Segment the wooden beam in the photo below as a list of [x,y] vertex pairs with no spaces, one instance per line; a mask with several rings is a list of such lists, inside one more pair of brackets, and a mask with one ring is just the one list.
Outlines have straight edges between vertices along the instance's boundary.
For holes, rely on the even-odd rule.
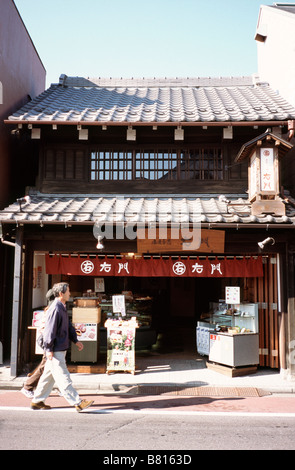
[[47,125],[51,126],[54,124],[58,126],[72,126],[83,125],[88,127],[95,126],[109,126],[107,127],[116,126],[134,126],[138,127],[143,126],[149,126],[151,127],[156,126],[160,127],[167,126],[177,127],[181,126],[194,127],[198,126],[203,127],[203,126],[214,127],[226,127],[230,126],[241,127],[247,127],[260,126],[262,127],[287,126],[289,122],[285,120],[283,121],[192,121],[166,121],[162,122],[156,121],[148,121],[150,122],[138,121],[133,122],[125,121],[72,121],[58,120],[54,121],[46,120],[40,120],[36,121],[24,120],[18,119],[20,120],[4,120],[3,123],[13,126],[17,126],[18,124],[27,125]]

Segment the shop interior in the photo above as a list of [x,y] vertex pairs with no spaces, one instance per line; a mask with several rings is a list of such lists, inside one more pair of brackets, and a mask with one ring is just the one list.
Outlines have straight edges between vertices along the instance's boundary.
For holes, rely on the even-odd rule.
[[225,286],[239,286],[241,290],[241,298],[247,297],[247,279],[237,278],[214,278],[138,277],[104,277],[104,282],[103,292],[95,292],[95,277],[89,276],[81,276],[53,275],[49,277],[49,285],[62,281],[69,282],[72,302],[68,305],[69,314],[75,302],[75,298],[86,297],[98,297],[101,310],[100,337],[100,353],[104,354],[106,347],[106,330],[104,326],[106,319],[117,317],[121,315],[112,313],[112,296],[124,293],[126,305],[126,318],[137,317],[139,327],[136,332],[135,349],[139,354],[147,354],[155,352],[162,353],[187,353],[193,357],[197,356],[196,341],[196,330],[197,322],[207,316],[212,308],[212,303],[218,303],[225,295]]

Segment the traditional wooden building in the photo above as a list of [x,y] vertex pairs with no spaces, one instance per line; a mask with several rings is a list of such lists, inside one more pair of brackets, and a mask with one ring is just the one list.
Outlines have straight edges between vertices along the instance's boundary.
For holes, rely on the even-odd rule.
[[125,291],[154,299],[151,329],[173,338],[182,330],[186,342],[195,341],[196,322],[210,310],[210,303],[223,299],[225,286],[239,286],[244,300],[259,304],[259,366],[280,369],[293,373],[292,346],[294,339],[294,254],[295,202],[292,198],[292,186],[284,187],[284,177],[289,172],[286,163],[293,154],[293,129],[295,109],[272,90],[267,83],[261,83],[255,77],[166,79],[88,79],[63,75],[58,82],[7,119],[6,124],[17,130],[21,139],[33,142],[36,150],[30,162],[30,169],[36,184],[19,197],[29,196],[10,205],[0,213],[3,237],[15,243],[15,266],[12,326],[11,369],[14,375],[31,359],[29,326],[32,322],[32,310],[43,304],[47,288],[58,279],[70,280],[72,293],[78,296],[95,289],[95,283],[103,279],[105,296]]

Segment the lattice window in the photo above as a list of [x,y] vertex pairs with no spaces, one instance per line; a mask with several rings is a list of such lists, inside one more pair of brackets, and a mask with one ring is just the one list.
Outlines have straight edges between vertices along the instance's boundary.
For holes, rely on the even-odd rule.
[[223,180],[223,157],[221,148],[201,148],[181,150],[150,150],[114,151],[109,150],[101,151],[91,151],[90,174],[91,181],[138,180],[143,179],[155,181],[176,180],[189,180],[193,179],[208,180]]
[[140,152],[136,152],[135,161],[135,178],[138,179],[161,180],[166,180],[177,179],[177,164],[178,158],[176,152],[163,151],[153,152],[147,152],[144,151]]
[[181,155],[180,170],[180,178],[183,179],[218,180],[223,180],[223,156],[220,148],[199,148],[197,149],[183,151]]
[[91,152],[91,181],[100,180],[133,180],[133,156],[132,152],[109,151],[101,152]]

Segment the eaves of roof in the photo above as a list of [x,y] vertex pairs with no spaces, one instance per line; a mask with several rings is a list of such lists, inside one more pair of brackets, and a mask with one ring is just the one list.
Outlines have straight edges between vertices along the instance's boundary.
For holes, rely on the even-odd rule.
[[273,5],[268,5],[268,7],[275,10],[284,12],[290,14],[295,14],[295,5],[294,3],[286,2],[277,2]]
[[[19,124],[23,123],[37,125],[47,124],[70,125],[174,125],[213,125],[217,126],[252,125],[283,125],[288,120],[295,119],[295,108],[287,102],[266,84],[254,83],[217,80],[212,84],[200,81],[198,85],[190,84],[186,81],[178,81],[177,85],[172,85],[169,80],[150,86],[148,81],[143,80],[134,86],[127,86],[123,81],[119,87],[117,82],[113,85],[98,85],[94,82],[86,82],[72,81],[68,78],[61,84],[55,84],[10,116],[5,122],[11,124]],[[83,86],[73,86],[72,83],[84,83]]]
[[293,148],[294,145],[279,136],[274,134],[268,130],[266,132],[256,137],[250,141],[244,144],[241,148],[235,159],[235,162],[239,162],[243,160],[249,156],[254,148],[255,148],[260,140],[262,142],[266,140],[273,141],[280,149],[280,156],[286,153]]
[[249,201],[240,195],[227,195],[230,204],[219,199],[218,195],[107,195],[103,196],[95,195],[84,195],[44,194],[32,190],[30,197],[30,202],[22,205],[21,210],[18,201],[12,204],[0,212],[0,221],[4,224],[68,225],[114,224],[118,223],[133,224],[163,223],[167,224],[182,223],[208,225],[212,227],[234,227],[238,225],[248,228],[260,227],[264,225],[277,228],[295,228],[295,204],[286,204],[286,216],[276,216],[268,214],[257,216],[252,216]]

